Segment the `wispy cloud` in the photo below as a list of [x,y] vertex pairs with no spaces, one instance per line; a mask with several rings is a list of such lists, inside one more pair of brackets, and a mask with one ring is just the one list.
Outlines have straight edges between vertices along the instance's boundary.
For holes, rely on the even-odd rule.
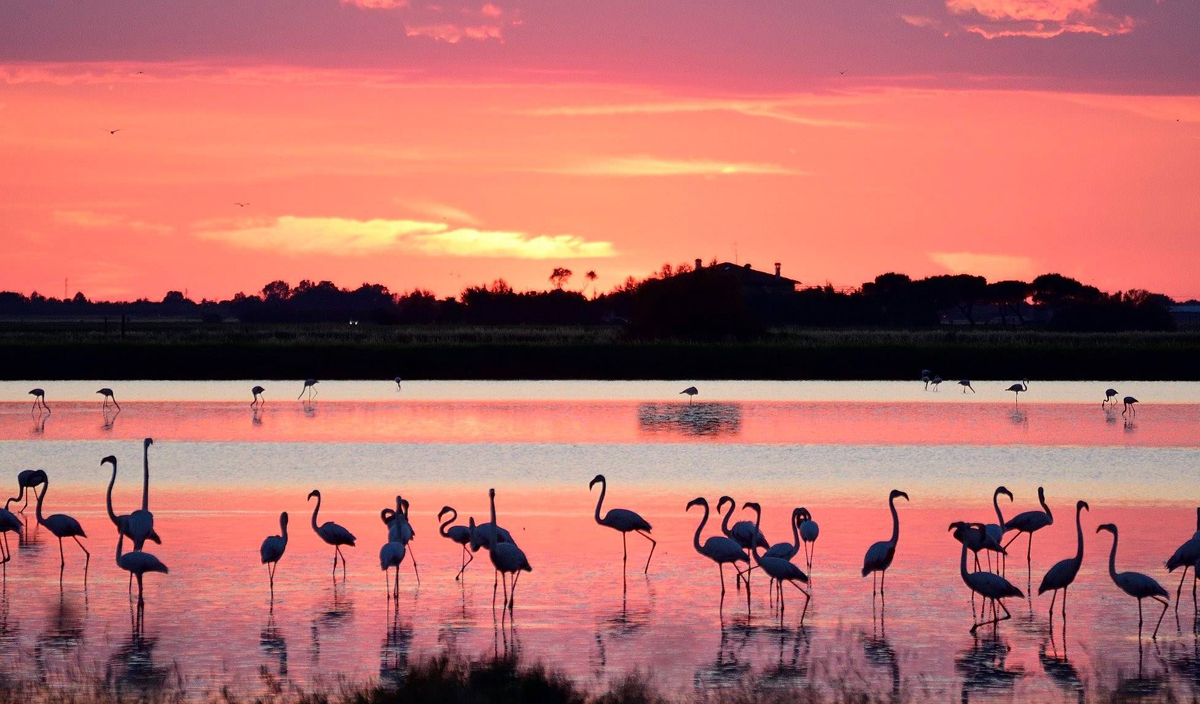
[[408,7],[409,3],[408,0],[340,0],[342,5],[348,5],[365,9],[396,9]]
[[107,229],[112,230],[119,229],[134,230],[146,232],[169,233],[174,229],[170,226],[133,219],[123,214],[109,213],[91,210],[59,210],[53,212],[52,216],[55,223],[66,226],[90,229]]
[[344,256],[364,256],[390,252],[406,252],[437,256],[537,259],[560,259],[610,257],[616,254],[611,242],[590,242],[572,234],[532,235],[524,232],[483,230],[450,226],[442,222],[384,219],[360,220],[346,218],[282,216],[273,218],[202,223],[194,233],[202,239],[224,242],[237,247],[296,255],[317,254]]
[[792,176],[807,175],[807,172],[776,164],[705,159],[676,159],[648,156],[623,156],[619,157],[602,157],[580,161],[566,166],[535,169],[540,172],[582,176],[603,176],[636,177],[765,175],[778,176]]
[[992,281],[1008,279],[1028,279],[1035,274],[1033,261],[1030,257],[972,252],[929,252],[928,255],[931,260],[952,274],[969,274],[982,275]]
[[725,98],[679,100],[648,100],[643,102],[611,104],[555,106],[526,110],[523,114],[538,116],[572,116],[576,117],[638,115],[663,115],[685,113],[730,112],[746,116],[765,118],[812,127],[862,128],[869,126],[864,123],[849,120],[817,117],[794,112],[797,108],[840,105],[865,102],[865,98],[849,97],[815,98],[766,99],[747,99]]
[[415,25],[405,25],[405,32],[407,37],[423,37],[431,39],[437,42],[456,44],[465,39],[480,41],[495,39],[503,42],[502,28],[497,25],[486,25],[466,26],[449,23],[439,23],[435,24]]
[[475,226],[483,224],[479,218],[459,208],[439,202],[431,201],[400,199],[394,199],[396,203],[404,208],[417,214],[440,219],[447,221]]
[[1099,0],[945,0],[944,8],[948,14],[943,20],[923,14],[900,14],[901,19],[911,25],[924,28],[933,28],[948,34],[952,32],[968,32],[990,39],[1009,37],[1024,37],[1049,39],[1065,34],[1080,33],[1110,36],[1130,33],[1137,24],[1132,17],[1112,14],[1099,8]]

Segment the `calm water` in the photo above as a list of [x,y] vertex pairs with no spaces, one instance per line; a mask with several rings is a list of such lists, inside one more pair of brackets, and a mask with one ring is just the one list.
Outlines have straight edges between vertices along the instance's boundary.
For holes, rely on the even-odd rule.
[[[18,470],[43,466],[52,477],[45,510],[72,514],[85,526],[92,558],[85,589],[82,553],[70,542],[61,590],[56,540],[33,524],[7,570],[0,598],[0,647],[8,674],[55,683],[85,672],[106,673],[140,687],[179,674],[196,695],[221,685],[257,692],[264,671],[306,688],[336,678],[391,677],[409,661],[448,650],[470,656],[518,652],[597,686],[639,667],[669,691],[728,686],[746,677],[785,684],[839,676],[886,695],[895,688],[954,698],[982,694],[1074,699],[1078,681],[1088,688],[1157,688],[1168,682],[1192,694],[1200,666],[1190,600],[1167,616],[1157,644],[1137,641],[1137,605],[1107,578],[1108,534],[1095,535],[1095,525],[1111,521],[1122,528],[1117,569],[1144,571],[1174,590],[1178,580],[1160,565],[1194,530],[1200,494],[1200,383],[1114,383],[1143,402],[1133,423],[1099,406],[1106,383],[1033,383],[1016,407],[1005,382],[977,382],[974,397],[953,386],[926,393],[919,383],[705,382],[695,404],[679,399],[679,382],[406,382],[400,392],[390,383],[325,381],[314,405],[296,402],[299,383],[269,381],[265,410],[249,410],[249,382],[38,382],[0,383],[0,473],[13,488]],[[1043,485],[1056,522],[1033,540],[1032,587],[1052,563],[1075,552],[1074,502],[1084,498],[1085,564],[1070,597],[1067,629],[1049,633],[1046,597],[1010,601],[1015,620],[972,639],[969,596],[957,573],[959,550],[945,528],[953,520],[995,521],[990,493],[1000,483],[1017,494],[1005,516],[1036,508],[1036,488]],[[803,599],[792,589],[782,621],[769,605],[764,580],[756,576],[750,601],[732,585],[721,607],[717,570],[690,545],[701,515],[683,506],[700,494],[714,503],[722,493],[764,504],[763,530],[773,542],[791,539],[787,519],[793,505],[806,505],[822,527],[813,568],[814,598],[799,629]],[[104,512],[108,453],[122,461],[114,499],[119,513],[133,510],[140,499],[141,438],[153,435],[151,504],[164,544],[151,550],[171,567],[171,575],[149,575],[144,635],[133,634],[125,575],[113,563],[116,535]],[[484,551],[456,584],[461,549],[438,535],[435,515],[444,504],[487,521],[487,487],[496,486],[500,522],[513,532],[536,570],[521,579],[513,621],[498,623],[491,609],[492,572]],[[377,515],[400,492],[411,501],[420,589],[406,560],[398,610],[388,607],[376,554],[387,535]],[[640,573],[648,544],[632,535],[629,574],[622,579],[620,535],[593,522],[596,493],[586,483],[599,471],[610,479],[606,506],[636,509],[652,523],[658,544],[648,578]],[[885,610],[872,609],[871,584],[857,574],[865,547],[891,533],[886,494],[893,486],[909,492]],[[329,577],[331,550],[312,533],[306,493],[314,487],[325,495],[319,521],[336,520],[358,536],[345,582]],[[256,549],[264,536],[276,533],[281,509],[291,513],[291,543],[279,568],[273,606]],[[1014,543],[1007,574],[1025,590],[1024,538]],[[25,390],[46,387],[53,414],[32,414]],[[113,385],[122,412],[103,414],[94,390]]]

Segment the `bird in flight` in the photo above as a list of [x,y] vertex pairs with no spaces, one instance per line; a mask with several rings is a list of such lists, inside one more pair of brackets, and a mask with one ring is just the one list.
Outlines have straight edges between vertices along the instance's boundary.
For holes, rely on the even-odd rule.
[[114,129],[106,129],[107,132],[111,135],[115,135],[117,132],[122,131],[123,128],[118,128]]
[[235,202],[234,205],[236,205],[240,207],[244,207],[250,204],[247,202]]
[[838,70],[839,75],[845,75],[848,71],[848,69],[844,69],[842,70]]

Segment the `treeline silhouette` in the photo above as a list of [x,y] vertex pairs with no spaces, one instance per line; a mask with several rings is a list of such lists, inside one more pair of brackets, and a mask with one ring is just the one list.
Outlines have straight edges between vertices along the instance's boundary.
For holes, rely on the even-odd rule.
[[606,293],[594,290],[595,272],[588,272],[582,290],[569,289],[572,271],[555,267],[547,290],[516,291],[503,280],[465,288],[458,297],[439,297],[421,288],[398,294],[379,284],[364,284],[355,289],[341,288],[329,281],[270,282],[257,294],[240,293],[225,301],[191,300],[179,291],[170,291],[160,302],[143,299],[126,302],[90,301],[81,292],[67,300],[0,291],[0,316],[19,318],[73,318],[118,317],[199,319],[205,322],[280,323],[336,322],[398,325],[621,325],[638,338],[749,339],[774,326],[901,329],[926,328],[949,324],[970,327],[1021,327],[1073,331],[1174,330],[1169,297],[1143,290],[1109,293],[1060,274],[1044,274],[1030,281],[1007,280],[991,282],[980,276],[950,275],[914,279],[899,273],[886,273],[850,292],[826,287],[795,288],[770,282],[770,275],[754,271],[756,278],[749,285],[740,268],[714,263],[710,266],[668,265],[641,281],[631,278]]

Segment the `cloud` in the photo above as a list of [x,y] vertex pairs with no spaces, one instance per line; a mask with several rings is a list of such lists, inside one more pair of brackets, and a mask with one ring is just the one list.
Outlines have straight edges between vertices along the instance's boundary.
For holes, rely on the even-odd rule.
[[806,97],[781,99],[746,99],[728,98],[650,101],[634,103],[543,107],[525,111],[521,114],[537,116],[572,116],[576,117],[638,115],[656,115],[711,112],[730,112],[746,116],[766,118],[796,124],[814,127],[862,128],[868,126],[860,122],[815,117],[798,114],[790,110],[798,107],[842,105],[867,101],[862,98],[848,98],[844,97],[826,98]]
[[349,5],[364,9],[397,9],[407,7],[409,4],[408,0],[340,0],[342,5]]
[[490,3],[482,5],[481,12],[482,15],[490,17],[499,17],[503,12],[502,8]]
[[[1067,33],[1085,33],[1109,36],[1129,33],[1134,29],[1135,21],[1132,17],[1114,15],[1099,9],[1097,0],[945,0],[945,8],[958,22],[961,30],[992,39],[1006,37],[1052,38]],[[930,26],[935,23],[925,25],[917,24],[902,16],[908,22],[917,26]]]
[[122,229],[161,233],[169,233],[174,229],[169,226],[132,219],[125,215],[88,210],[60,210],[53,212],[52,216],[55,223],[67,226],[88,229]]
[[453,222],[477,226],[482,224],[480,220],[471,214],[461,209],[442,203],[430,201],[396,199],[395,202],[405,208],[418,214]]
[[635,177],[762,175],[795,176],[806,175],[806,172],[775,164],[747,162],[739,162],[704,159],[675,159],[647,156],[625,156],[621,157],[604,157],[586,160],[564,167],[554,167],[536,170],[540,172],[582,176],[612,176]]
[[532,235],[523,232],[478,230],[474,228],[453,228],[442,222],[382,219],[360,220],[346,218],[282,216],[273,218],[201,223],[194,234],[201,239],[223,242],[241,248],[291,254],[320,254],[340,256],[363,256],[391,252],[404,252],[438,256],[544,259],[594,258],[615,256],[612,242],[590,242],[572,234]]
[[432,39],[436,42],[456,44],[465,38],[480,41],[491,39],[503,40],[501,27],[493,25],[463,26],[450,23],[442,23],[426,25],[405,25],[405,32],[407,37],[424,37]]
[[971,252],[928,252],[929,258],[952,274],[971,274],[984,276],[991,281],[1011,279],[1030,279],[1034,274],[1033,260],[1029,257]]

